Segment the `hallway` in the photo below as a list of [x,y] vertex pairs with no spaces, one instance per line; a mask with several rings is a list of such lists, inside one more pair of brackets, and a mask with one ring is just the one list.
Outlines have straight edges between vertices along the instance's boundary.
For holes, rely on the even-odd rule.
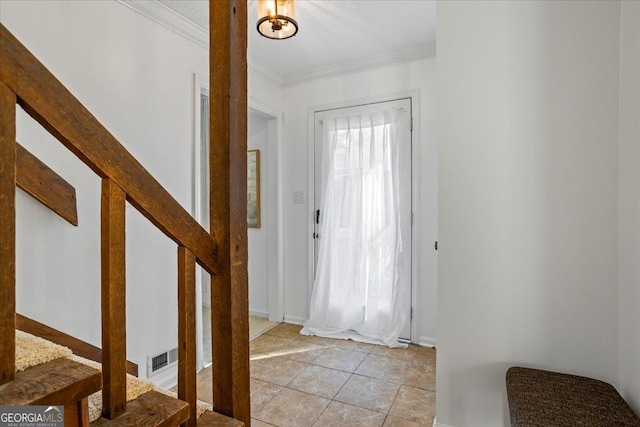
[[[254,427],[275,426],[432,426],[435,413],[435,373],[436,353],[435,349],[410,345],[407,350],[395,349],[350,341],[298,335],[301,326],[283,323],[268,331],[251,342],[251,407]],[[198,399],[211,402],[211,369],[207,368],[198,375]]]

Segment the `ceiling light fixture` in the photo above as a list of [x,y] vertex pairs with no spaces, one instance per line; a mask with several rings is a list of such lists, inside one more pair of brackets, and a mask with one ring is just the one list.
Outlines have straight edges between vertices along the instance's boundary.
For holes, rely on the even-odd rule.
[[263,36],[272,39],[280,40],[289,38],[295,35],[298,31],[298,25],[295,19],[295,9],[294,0],[257,0],[258,13],[257,30]]

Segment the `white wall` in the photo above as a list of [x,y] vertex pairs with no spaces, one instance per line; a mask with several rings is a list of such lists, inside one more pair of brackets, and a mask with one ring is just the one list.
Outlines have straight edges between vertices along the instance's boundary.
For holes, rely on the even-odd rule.
[[248,118],[248,135],[247,146],[249,150],[260,149],[260,170],[261,228],[248,228],[248,262],[249,284],[249,309],[251,314],[262,317],[268,317],[269,308],[268,301],[268,273],[269,269],[268,256],[269,251],[268,240],[268,224],[265,206],[267,202],[268,184],[267,178],[268,164],[268,152],[267,148],[268,138],[268,120],[260,115],[250,111]]
[[248,59],[248,87],[249,107],[273,117],[278,117],[282,112],[282,105],[283,95],[282,82],[275,76],[271,75],[271,72],[254,64],[250,57]]
[[621,11],[620,64],[620,141],[619,150],[620,184],[619,262],[620,292],[620,392],[637,414],[640,414],[640,188],[640,2],[623,2]]
[[[193,72],[208,76],[208,56],[205,50],[114,2],[24,2],[2,1],[0,11],[1,20],[123,144],[188,211],[192,207]],[[101,347],[100,306],[99,180],[86,168],[29,118],[21,116],[18,129],[19,141],[75,186],[78,192],[79,227],[75,228],[63,222],[25,195],[18,196],[18,311],[28,316]],[[176,247],[132,208],[127,208],[127,357],[140,365],[141,377],[146,375],[146,355],[152,352],[177,345]]]
[[[418,338],[427,342],[434,342],[436,335],[436,255],[433,246],[436,236],[437,151],[433,121],[435,102],[435,58],[429,58],[418,61],[394,65],[327,79],[310,82],[284,88],[285,145],[284,168],[284,220],[286,225],[284,238],[285,250],[285,320],[299,323],[307,319],[308,313],[308,240],[311,236],[308,232],[309,213],[308,208],[310,197],[308,193],[308,148],[313,146],[309,138],[309,116],[310,108],[361,100],[367,98],[392,96],[403,91],[419,90],[419,116],[414,117],[414,124],[420,129],[414,133],[414,152],[420,166],[416,172],[419,177],[420,193],[415,195],[419,202],[419,214],[416,218],[420,245],[418,253],[419,281],[417,288],[419,301],[414,313],[418,318]],[[299,191],[305,192],[305,204],[293,204],[293,193]]]
[[510,366],[521,365],[575,373],[619,384],[618,211],[618,94],[620,2],[438,2],[438,25],[439,237],[437,420],[440,425],[483,427],[508,424],[504,374]]

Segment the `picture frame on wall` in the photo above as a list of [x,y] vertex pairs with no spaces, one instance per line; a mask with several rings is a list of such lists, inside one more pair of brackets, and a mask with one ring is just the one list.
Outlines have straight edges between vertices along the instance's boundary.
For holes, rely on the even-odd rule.
[[247,153],[247,226],[250,228],[260,228],[260,156],[260,150],[248,150]]

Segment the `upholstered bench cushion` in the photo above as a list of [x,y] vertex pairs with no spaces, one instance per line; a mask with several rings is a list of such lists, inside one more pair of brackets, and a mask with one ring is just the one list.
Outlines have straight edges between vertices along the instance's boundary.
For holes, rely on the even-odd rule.
[[555,426],[579,426],[600,427],[617,426],[640,427],[640,420],[618,393],[614,387],[604,382],[583,377],[540,370],[517,367],[511,367],[506,374],[506,383],[511,422],[512,427]]

